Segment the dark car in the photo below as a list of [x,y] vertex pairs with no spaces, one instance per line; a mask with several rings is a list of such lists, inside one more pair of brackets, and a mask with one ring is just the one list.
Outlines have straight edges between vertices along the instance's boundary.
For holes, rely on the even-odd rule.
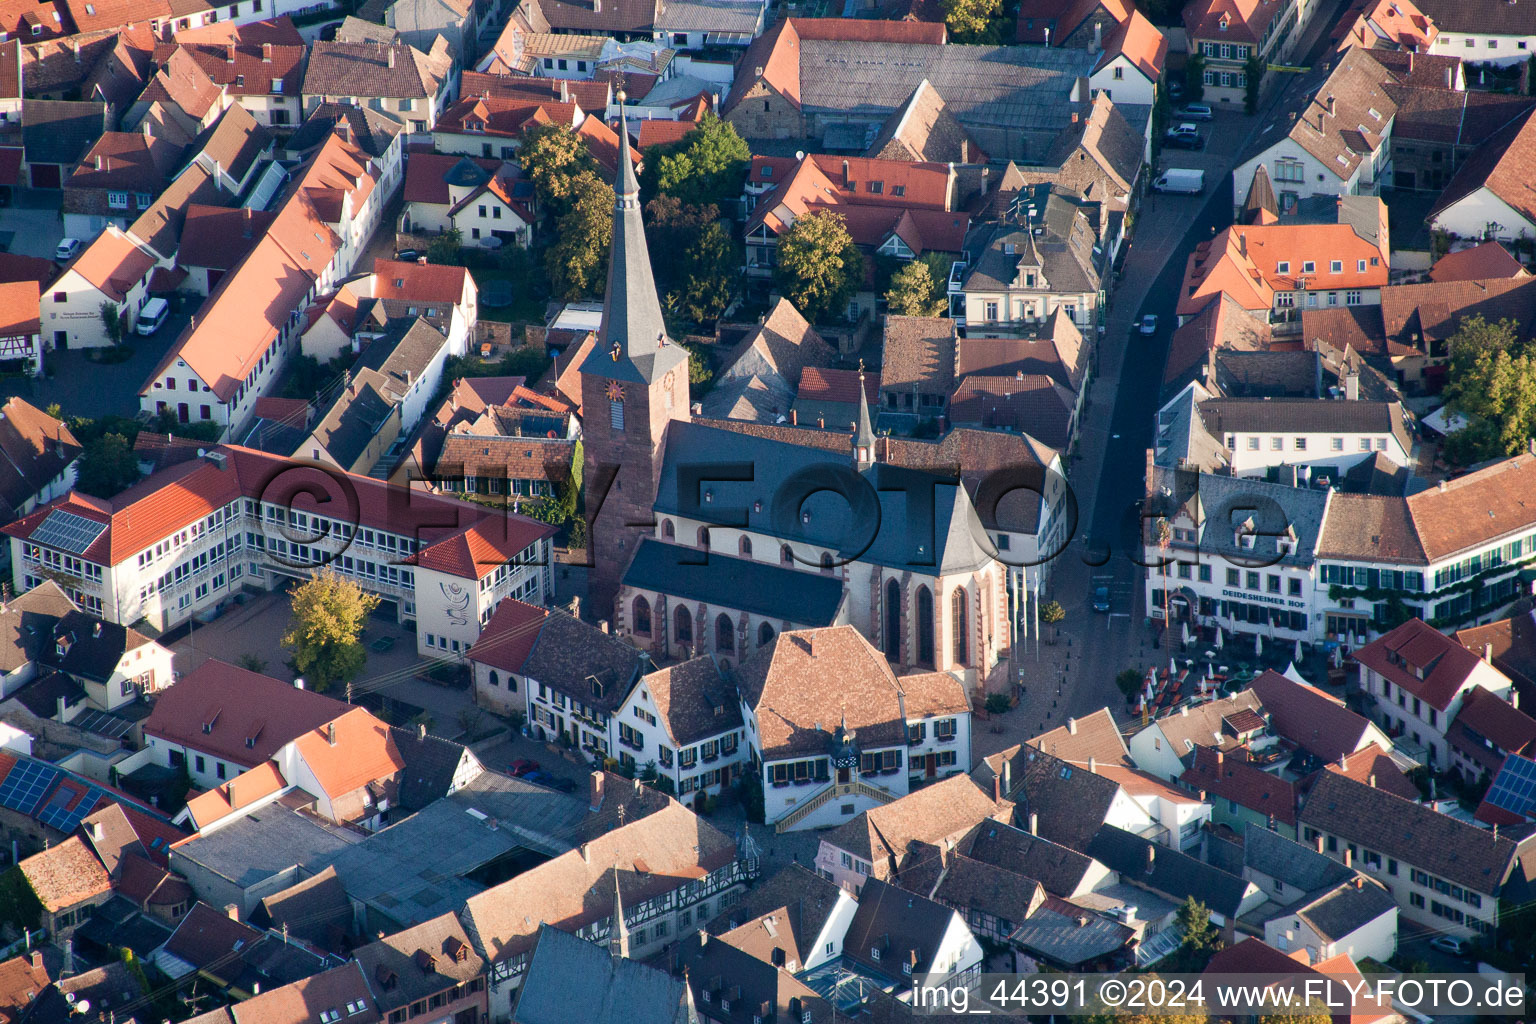
[[513,776],[525,776],[530,773],[539,771],[541,766],[537,761],[525,758],[517,758],[508,765],[508,773]]
[[576,784],[569,779],[555,776],[541,770],[535,770],[521,776],[526,781],[562,792],[568,793],[576,791]]
[[1165,145],[1169,147],[1197,151],[1202,151],[1205,146],[1205,141],[1203,136],[1199,134],[1181,133],[1169,133],[1165,138]]
[[1110,609],[1110,598],[1108,586],[1100,586],[1095,588],[1093,595],[1093,610],[1096,612],[1107,613]]
[[403,249],[397,251],[394,255],[395,261],[415,262],[424,254],[417,249]]

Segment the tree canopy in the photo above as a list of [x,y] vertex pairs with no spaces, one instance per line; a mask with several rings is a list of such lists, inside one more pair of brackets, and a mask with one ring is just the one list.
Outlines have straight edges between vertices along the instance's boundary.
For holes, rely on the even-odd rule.
[[100,498],[111,498],[141,478],[138,460],[126,436],[116,433],[107,433],[85,445],[78,463],[76,489],[84,493]]
[[537,198],[547,211],[558,216],[566,210],[576,198],[576,182],[586,172],[596,173],[596,164],[582,140],[566,126],[547,122],[525,129],[518,151],[518,162],[534,187]]
[[751,158],[751,149],[732,124],[711,113],[706,113],[698,125],[676,142],[651,147],[647,150],[642,183],[648,195],[671,195],[685,203],[700,205],[714,204],[722,210],[739,201]]
[[1258,1024],[1332,1024],[1332,1016],[1327,1007],[1317,1000],[1308,999],[1305,1005],[1288,1012],[1279,1012],[1258,1016]]
[[648,246],[653,254],[667,254],[668,258],[655,261],[654,266],[659,291],[673,312],[694,325],[717,319],[729,304],[735,292],[740,270],[740,259],[734,236],[721,221],[718,208],[713,204],[696,206],[684,203],[675,196],[661,195],[646,204]]
[[854,243],[840,214],[822,210],[801,215],[779,239],[776,278],[779,290],[812,323],[825,322],[829,317],[842,313],[864,279],[864,259]]
[[1451,358],[1445,391],[1448,407],[1470,420],[1467,426],[1448,435],[1445,452],[1455,462],[1463,465],[1522,452],[1536,432],[1536,359],[1517,339],[1515,323],[1507,319],[1491,324],[1479,315],[1466,318],[1448,343]]
[[906,264],[892,276],[889,290],[885,293],[890,314],[926,317],[940,316],[944,313],[948,305],[946,296],[940,292],[934,280],[930,267],[924,262],[915,260]]
[[291,624],[280,642],[292,651],[294,668],[309,681],[313,689],[322,692],[339,683],[351,681],[361,672],[366,660],[366,652],[360,640],[368,615],[378,606],[379,598],[366,593],[355,583],[328,569],[321,569],[315,576],[296,587],[291,594]]
[[1211,957],[1222,945],[1218,929],[1212,924],[1208,907],[1190,896],[1180,907],[1176,914],[1176,924],[1184,936],[1182,944],[1168,960],[1171,970],[1177,973],[1198,973],[1206,967]]
[[951,42],[971,44],[997,44],[1002,42],[999,21],[1003,12],[1002,0],[944,0],[943,8]]
[[605,278],[612,232],[612,214],[615,198],[613,189],[588,170],[576,176],[569,184],[570,207],[558,220],[555,243],[546,251],[546,266],[553,296],[567,301],[597,294],[602,288]]

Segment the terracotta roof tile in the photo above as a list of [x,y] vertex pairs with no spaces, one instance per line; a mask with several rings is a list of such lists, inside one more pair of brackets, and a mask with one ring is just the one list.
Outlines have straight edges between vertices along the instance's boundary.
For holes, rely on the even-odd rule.
[[903,390],[919,384],[925,390],[948,395],[953,389],[956,372],[956,324],[947,318],[929,318],[891,315],[885,319],[881,386],[882,390]]
[[227,816],[286,788],[287,784],[275,762],[267,761],[238,775],[221,786],[201,793],[188,800],[187,805],[194,826],[203,829]]
[[132,239],[114,226],[110,226],[68,267],[114,300],[121,302],[132,287],[147,276],[157,263],[155,256],[135,243]]
[[57,845],[20,861],[19,868],[47,911],[53,913],[69,908],[110,891],[111,882],[101,863],[78,836],[72,836]]
[[713,655],[703,655],[643,676],[640,682],[658,708],[659,716],[675,745],[682,747],[742,726],[739,700]]
[[362,708],[354,708],[323,726],[307,731],[295,739],[295,747],[326,794],[333,800],[349,794],[370,783],[388,780],[392,783],[405,764],[390,735],[389,726]]
[[1294,827],[1297,809],[1297,791],[1291,783],[1250,763],[1237,752],[1228,754],[1210,747],[1202,746],[1196,748],[1193,766],[1184,772],[1179,781],[1188,787],[1222,799],[1231,800],[1256,813],[1273,816],[1275,821]]
[[1521,278],[1530,276],[1523,265],[1498,242],[1490,240],[1469,248],[1449,253],[1438,260],[1430,270],[1430,279],[1435,282],[1485,280],[1503,278]]
[[[1472,677],[1482,663],[1478,656],[1420,619],[1414,618],[1351,653],[1354,660],[1442,712],[1446,710],[1458,692],[1472,683]],[[1494,679],[1502,678],[1495,668],[1487,666]]]
[[1299,683],[1273,670],[1266,670],[1251,683],[1251,689],[1259,698],[1270,723],[1278,734],[1292,741],[1323,761],[1332,761],[1360,750],[1366,745],[1372,733],[1371,722],[1345,707],[1341,701],[1318,689]]
[[873,808],[821,836],[821,842],[837,850],[844,850],[871,863],[871,877],[884,880],[901,871],[913,843],[942,845],[948,840],[957,840],[987,818],[1005,822],[1012,816],[1013,804],[1007,801],[996,802],[967,776],[959,775],[930,785],[882,806]]
[[466,654],[468,660],[519,674],[523,673],[523,665],[538,638],[539,632],[550,611],[507,597],[498,606],[476,641]]
[[[1329,762],[1323,770],[1351,778],[1357,782],[1373,786],[1408,800],[1418,801],[1421,795],[1417,787],[1403,772],[1393,760],[1390,754],[1373,746]],[[1306,781],[1306,789],[1315,781],[1315,777]]]
[[210,659],[159,694],[153,710],[143,726],[146,732],[249,768],[263,764],[288,742],[347,713],[347,704],[274,678]]
[[1062,760],[1085,765],[1091,756],[1101,766],[1120,765],[1131,766],[1132,762],[1120,730],[1107,707],[1081,718],[1069,718],[1066,724],[1040,734],[1028,741],[1030,745]]

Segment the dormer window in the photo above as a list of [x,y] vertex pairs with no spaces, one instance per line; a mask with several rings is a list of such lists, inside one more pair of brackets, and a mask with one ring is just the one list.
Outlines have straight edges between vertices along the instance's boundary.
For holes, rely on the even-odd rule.
[[1219,31],[1226,32],[1229,25],[1229,17],[1224,14],[1220,19],[1218,23]]
[[1288,275],[1290,272],[1290,261],[1279,261],[1277,264],[1277,273],[1281,275]]

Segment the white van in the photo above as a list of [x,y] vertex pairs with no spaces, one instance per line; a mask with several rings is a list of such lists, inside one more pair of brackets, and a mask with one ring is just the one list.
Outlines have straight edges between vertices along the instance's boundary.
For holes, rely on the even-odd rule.
[[152,335],[164,323],[169,311],[169,305],[166,299],[156,297],[149,300],[141,310],[135,326],[136,333],[142,336]]

